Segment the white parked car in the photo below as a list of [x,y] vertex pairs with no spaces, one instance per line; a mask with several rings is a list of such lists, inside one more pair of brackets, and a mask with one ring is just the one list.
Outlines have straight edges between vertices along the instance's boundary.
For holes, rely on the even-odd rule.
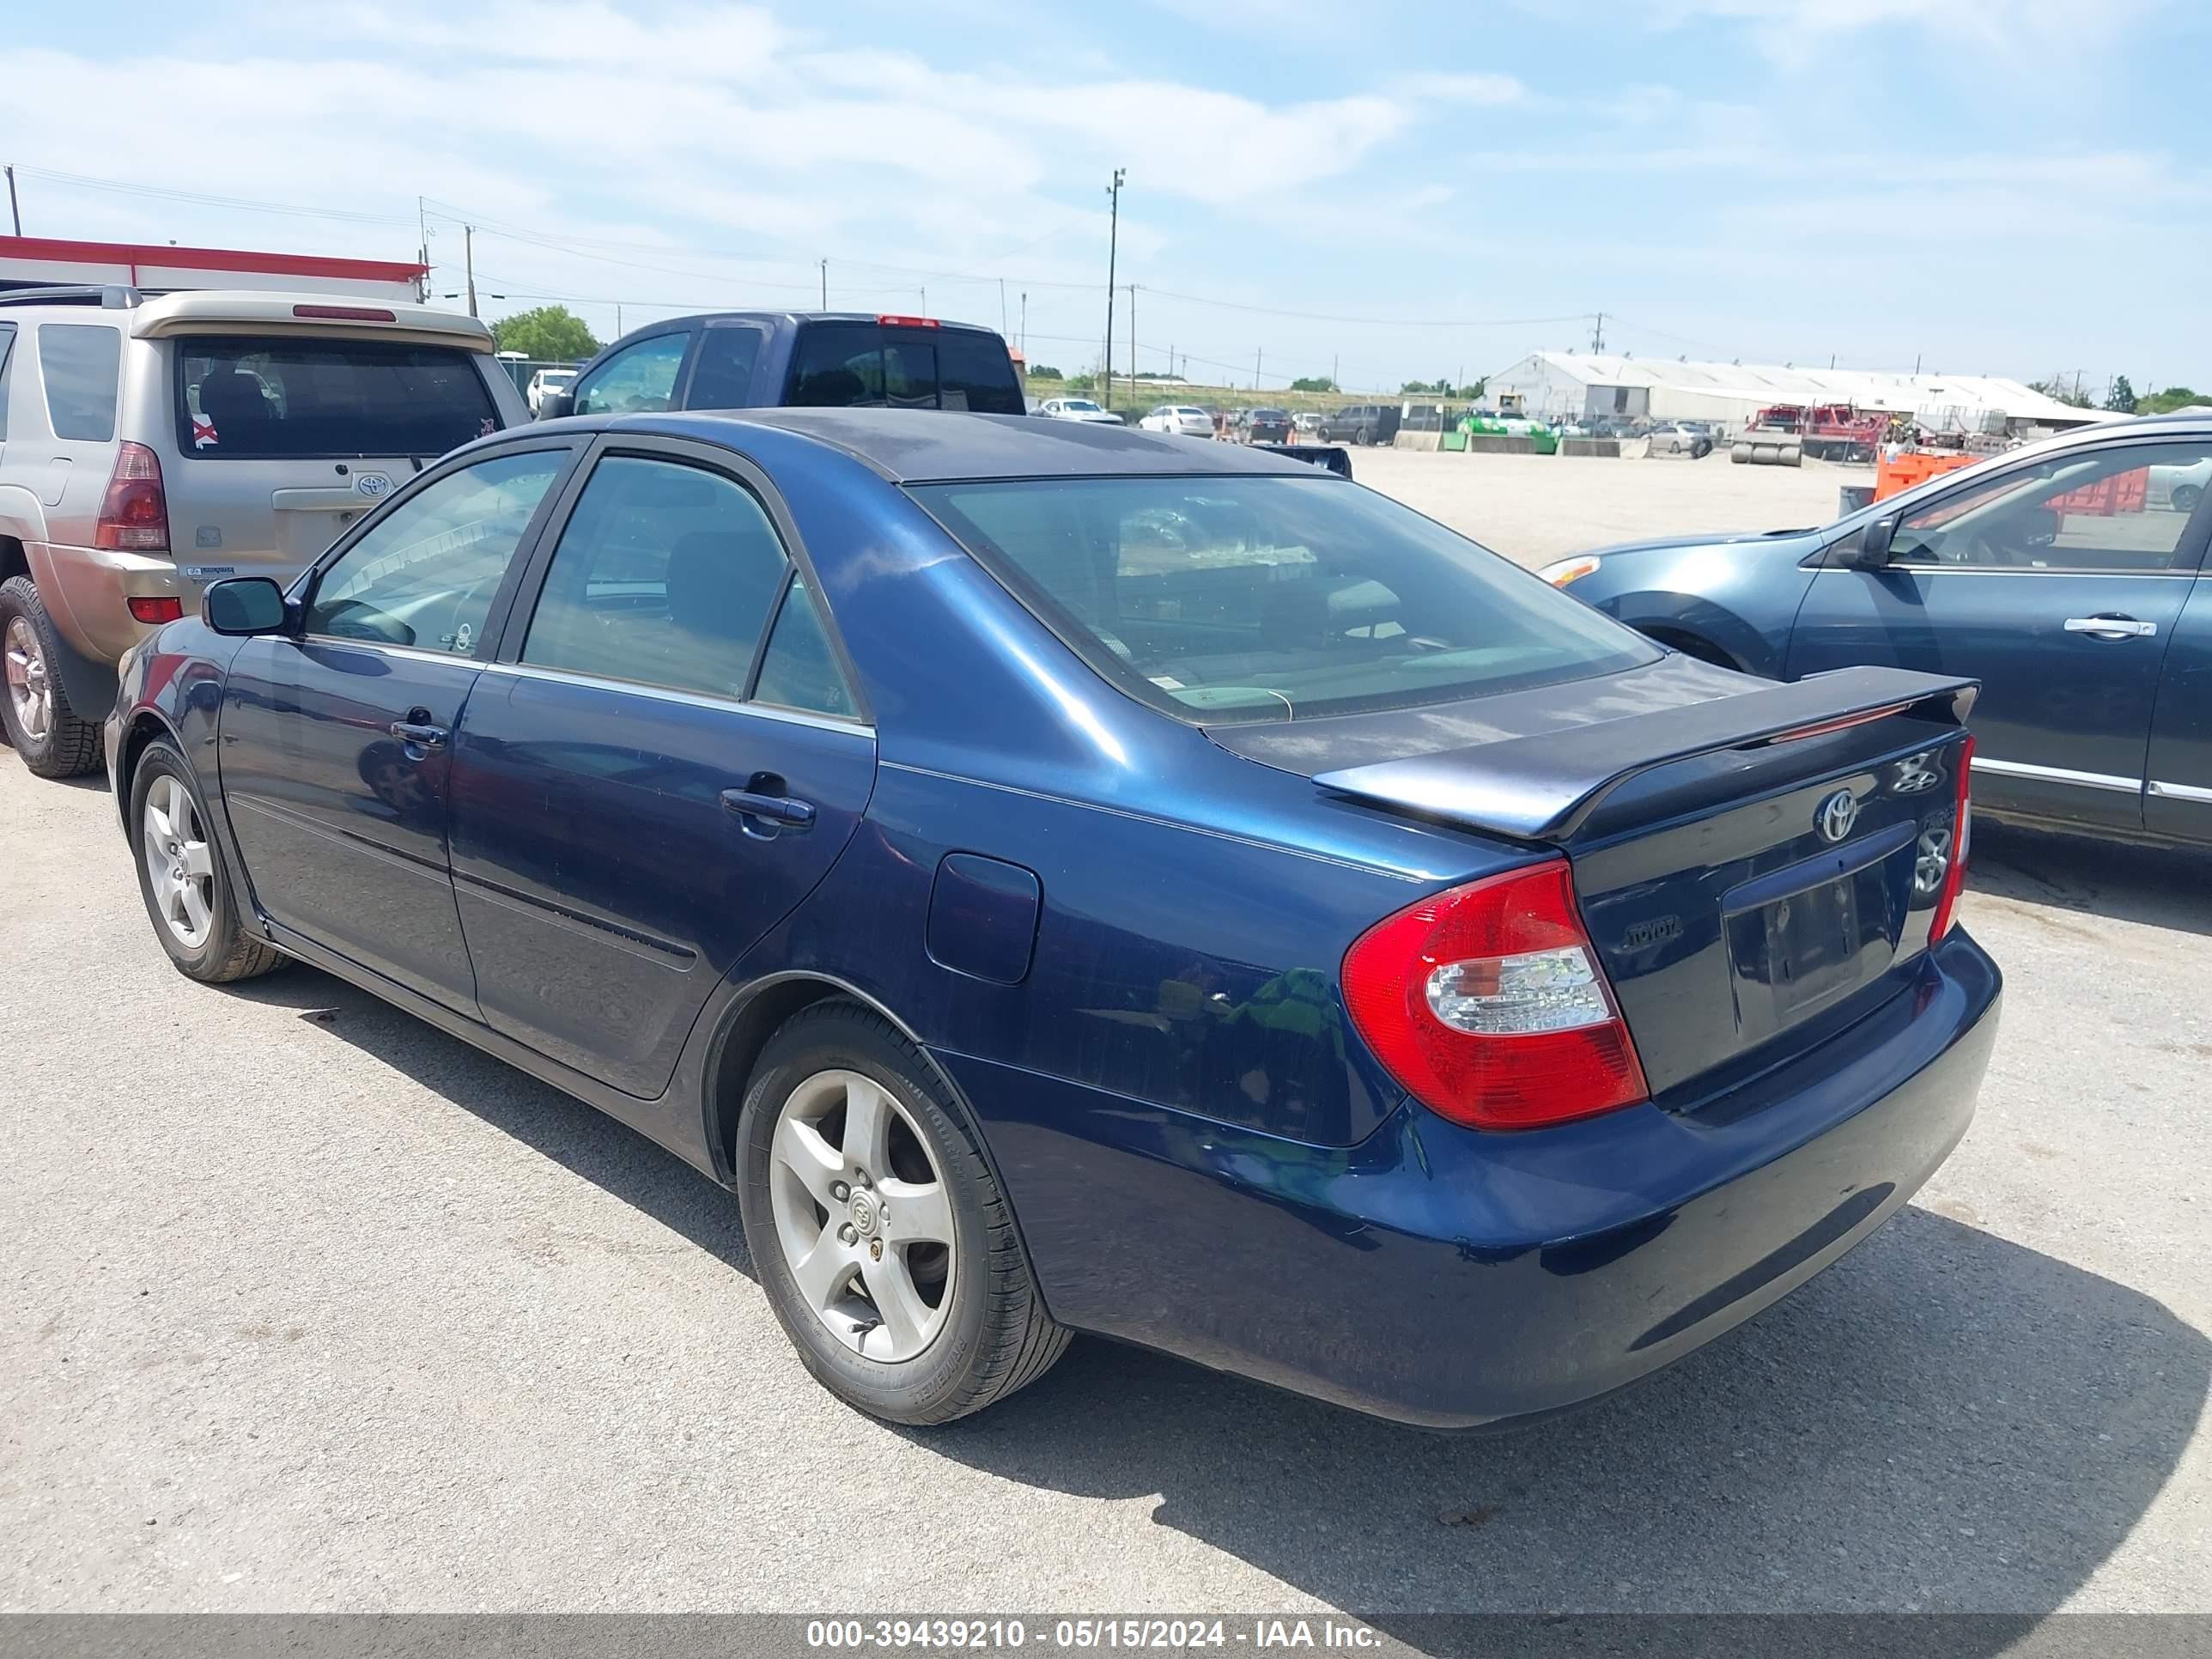
[[1207,438],[1213,436],[1213,422],[1204,410],[1194,406],[1164,404],[1155,408],[1138,422],[1142,429],[1168,434]]
[[1107,410],[1093,401],[1080,398],[1061,398],[1046,400],[1036,412],[1043,417],[1093,423],[1126,424],[1123,417]]
[[579,371],[574,368],[541,368],[533,374],[527,386],[526,398],[528,407],[533,416],[540,413],[542,398],[547,392],[567,391],[573,387]]

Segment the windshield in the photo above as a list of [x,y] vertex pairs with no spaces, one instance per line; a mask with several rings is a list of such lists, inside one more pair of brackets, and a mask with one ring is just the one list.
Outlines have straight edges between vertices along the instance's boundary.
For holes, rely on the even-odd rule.
[[1277,720],[1397,708],[1604,675],[1656,660],[1660,653],[1631,631],[1562,594],[1531,574],[1380,495],[1327,477],[1147,477],[913,485],[912,495],[1101,674],[1145,702],[1200,723]]

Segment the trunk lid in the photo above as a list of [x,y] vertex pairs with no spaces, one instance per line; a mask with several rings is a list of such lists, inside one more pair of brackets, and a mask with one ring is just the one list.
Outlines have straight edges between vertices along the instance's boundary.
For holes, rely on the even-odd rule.
[[1625,675],[1470,703],[1328,720],[1213,728],[1214,740],[1250,758],[1305,772],[1326,790],[1366,804],[1565,852],[1581,910],[1656,1097],[1722,1069],[1794,1053],[1854,1015],[1893,970],[1925,947],[1944,871],[1957,844],[1957,769],[1974,682],[1887,669],[1852,669],[1784,686],[1673,658]]

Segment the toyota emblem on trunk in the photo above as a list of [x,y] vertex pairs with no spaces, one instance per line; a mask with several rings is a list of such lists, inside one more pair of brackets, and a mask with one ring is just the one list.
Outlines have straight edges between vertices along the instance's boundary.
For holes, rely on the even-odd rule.
[[1836,792],[1822,801],[1816,813],[1816,825],[1822,836],[1830,842],[1839,842],[1850,833],[1858,815],[1858,806],[1854,794],[1847,788]]

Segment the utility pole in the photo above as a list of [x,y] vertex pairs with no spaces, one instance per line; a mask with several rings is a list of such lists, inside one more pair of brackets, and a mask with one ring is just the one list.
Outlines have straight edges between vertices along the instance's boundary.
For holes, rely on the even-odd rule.
[[623,325],[623,307],[621,302],[617,302],[616,306],[617,316],[617,325],[616,336],[618,340],[625,331]]
[[1109,261],[1104,348],[1102,357],[1102,368],[1106,384],[1107,403],[1110,408],[1111,398],[1112,359],[1111,344],[1118,236],[1118,196],[1126,175],[1126,169],[1117,167],[1114,171],[1109,186]]
[[1252,388],[1256,393],[1260,386],[1264,347],[1255,348],[1255,377]]
[[1602,329],[1605,314],[1601,311],[1595,317],[1591,349],[1593,355],[1601,355],[1603,350],[1603,338]]
[[418,301],[426,302],[429,296],[428,279],[430,262],[428,251],[427,213],[423,197],[418,193],[418,213],[419,259],[424,270],[418,280]]
[[21,235],[21,218],[16,193],[14,167],[10,164],[5,167],[5,172],[14,234],[17,238]]
[[1023,291],[1020,295],[1020,345],[1025,362],[1027,358],[1026,333],[1026,292]]
[[1006,332],[1007,324],[1007,313],[1005,283],[1002,276],[998,281],[1001,307],[1001,336]]
[[1340,390],[1340,354],[1333,354],[1332,362],[1331,386],[1333,390]]
[[1130,397],[1133,404],[1136,401],[1137,384],[1137,346],[1136,301],[1137,285],[1133,283],[1128,287],[1131,311],[1130,325]]
[[921,314],[926,317],[928,313],[926,286],[920,286],[919,290],[921,300]]
[[827,311],[827,259],[825,258],[818,261],[821,276],[821,308]]
[[465,225],[465,262],[468,314],[473,319],[477,316],[477,300],[473,277],[472,247],[472,226]]

